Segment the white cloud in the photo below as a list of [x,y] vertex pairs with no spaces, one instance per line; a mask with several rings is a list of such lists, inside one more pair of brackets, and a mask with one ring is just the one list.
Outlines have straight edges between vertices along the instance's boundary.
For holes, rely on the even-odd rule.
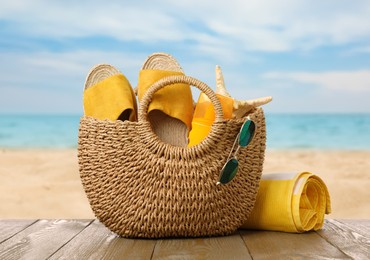
[[14,52],[0,53],[0,59],[5,64],[0,71],[0,77],[2,82],[21,82],[29,84],[35,81],[49,81],[55,83],[57,78],[60,84],[64,77],[72,78],[81,77],[81,75],[85,75],[92,66],[99,63],[108,63],[114,65],[125,73],[131,74],[139,69],[147,54],[124,52],[96,51],[81,51],[58,52],[57,53],[49,52],[14,53]]
[[357,71],[340,71],[318,72],[270,72],[263,75],[264,78],[272,80],[285,80],[317,85],[330,90],[337,90],[351,92],[370,92],[370,70],[359,70]]
[[[82,106],[82,91],[85,78],[91,67],[97,63],[110,63],[120,69],[127,77],[134,87],[137,82],[138,72],[148,53],[101,52],[95,51],[73,51],[60,53],[43,52],[35,53],[0,53],[0,59],[5,64],[0,71],[0,112],[39,112],[58,113],[73,112],[81,112]],[[221,62],[227,87],[231,94],[239,99],[250,99],[270,95],[274,96],[274,101],[265,108],[270,111],[325,111],[343,111],[342,105],[345,99],[352,111],[370,111],[367,101],[370,89],[370,71],[366,70],[358,71],[331,71],[318,73],[308,72],[270,72],[262,75],[262,78],[254,78],[254,74],[246,74],[244,70],[237,71],[231,66],[224,66]],[[179,62],[187,73],[207,83],[210,87],[215,88],[214,62],[203,59],[196,62],[180,58]],[[322,86],[326,91],[316,91],[306,87],[311,84]],[[290,87],[282,90],[285,85]],[[193,99],[197,99],[196,93]],[[294,85],[294,90],[290,89]]]
[[2,63],[0,74],[0,111],[4,112],[19,113],[29,112],[50,113],[60,113],[81,111],[82,94],[85,79],[92,66],[99,63],[108,63],[114,65],[125,74],[134,87],[136,84],[139,70],[147,54],[135,53],[86,51],[61,52],[60,53],[44,52],[22,53],[0,53],[0,59]]
[[[40,52],[18,53],[14,52],[0,53],[0,58],[2,65],[0,72],[0,111],[7,112],[11,111],[22,112],[32,111],[35,112],[51,112],[61,113],[67,111],[80,111],[81,107],[81,99],[84,81],[91,67],[99,63],[109,63],[116,67],[124,73],[134,88],[136,85],[140,68],[147,57],[149,53],[143,52],[77,51],[56,52]],[[185,56],[180,57],[176,57],[183,68],[186,74],[193,76],[208,84],[211,88],[215,89],[215,64],[213,60],[203,59],[189,59]],[[234,83],[245,81],[245,76],[233,71],[232,66],[225,66],[225,79],[228,87],[231,93],[237,93],[239,85]],[[197,92],[194,87],[194,99],[197,100],[198,96]],[[250,98],[260,94],[246,97],[242,96],[239,98]],[[251,95],[251,90],[246,93]],[[223,59],[220,57],[221,65]]]
[[[155,47],[155,51],[168,51],[177,57],[187,73],[214,86],[214,66],[219,63],[224,69],[226,83],[231,93],[243,99],[255,98],[260,96],[282,94],[289,101],[289,95],[274,86],[298,86],[293,94],[297,95],[297,100],[308,92],[315,99],[334,90],[340,94],[363,98],[363,93],[370,91],[370,67],[355,65],[356,59],[341,67],[348,71],[335,70],[339,67],[329,62],[324,65],[327,71],[321,72],[287,72],[281,71],[267,73],[260,77],[261,70],[269,69],[272,65],[264,61],[274,58],[273,64],[282,64],[286,70],[293,70],[289,66],[300,66],[295,59],[289,60],[296,51],[309,50],[314,48],[346,45],[346,49],[366,45],[370,40],[370,5],[367,0],[351,1],[328,0],[324,1],[282,0],[258,1],[231,0],[225,1],[198,0],[176,1],[165,0],[153,1],[78,1],[14,0],[10,1],[0,0],[0,18],[2,30],[0,36],[0,82],[0,111],[6,106],[20,107],[24,104],[38,106],[41,111],[50,109],[50,101],[45,100],[49,97],[53,100],[58,97],[56,111],[63,111],[63,104],[70,102],[77,112],[80,107],[83,82],[88,71],[95,63],[109,63],[118,67],[130,80],[132,85],[136,85],[138,72],[147,55]],[[95,48],[93,44],[84,44],[89,38],[81,40],[77,38],[90,37],[94,39],[105,36],[104,41],[114,42],[114,50],[108,50],[101,41]],[[268,56],[259,52],[291,52],[283,57],[287,62],[279,60],[282,56]],[[298,88],[302,86],[321,86],[325,91],[318,93],[307,88]],[[369,53],[369,47],[359,47],[352,52]],[[271,107],[280,103],[278,99],[271,103]],[[22,101],[16,95],[26,94]],[[359,110],[369,111],[368,104],[367,107]],[[48,46],[47,50],[40,51],[44,46]],[[117,48],[120,42],[123,48]],[[2,37],[6,29],[6,37]]]
[[235,53],[245,50],[273,51],[288,51],[298,49],[304,50],[327,45],[337,45],[370,40],[370,6],[367,0],[355,1],[345,1],[329,0],[312,3],[312,1],[282,0],[259,1],[255,0],[201,1],[197,0],[181,1],[127,1],[123,2],[113,1],[106,2],[92,1],[57,1],[36,0],[32,1],[1,1],[0,19],[13,23],[14,28],[30,34],[56,38],[104,35],[124,41],[136,40],[148,43],[158,41],[179,42],[185,40],[192,41],[202,49],[207,49],[210,39],[220,46],[229,46],[235,49]]
[[[325,1],[312,3],[311,1],[270,1],[267,3],[264,1],[233,1],[227,6],[222,6],[220,9],[224,16],[206,17],[208,22],[214,30],[240,41],[248,50],[275,51],[284,51],[298,49],[309,49],[325,45],[336,45],[355,42],[361,39],[370,39],[370,15],[369,17],[370,5],[365,1],[358,1],[345,5],[338,3],[338,1]],[[228,17],[227,21],[218,17]],[[232,4],[235,2],[239,4]]]
[[4,19],[15,23],[15,27],[25,34],[54,38],[96,36],[109,36],[121,40],[137,40],[141,41],[152,40],[179,40],[183,39],[181,32],[177,29],[179,25],[176,20],[176,18],[169,15],[157,8],[151,8],[151,4],[132,4],[128,2],[122,4],[114,3],[114,1],[99,3],[95,1],[90,2],[80,1],[44,1],[40,0],[27,2],[22,5],[4,4],[0,11],[0,17]]
[[370,46],[361,46],[363,47],[359,47],[351,49],[350,50],[345,53],[347,54],[354,54],[363,53],[367,54],[365,53],[370,53]]

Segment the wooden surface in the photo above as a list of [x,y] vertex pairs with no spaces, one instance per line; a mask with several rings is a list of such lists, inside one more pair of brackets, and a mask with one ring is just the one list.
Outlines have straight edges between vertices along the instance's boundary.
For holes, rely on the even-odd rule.
[[231,236],[207,238],[185,239],[127,239],[118,237],[96,220],[0,220],[0,259],[150,259],[357,259],[370,259],[370,220],[326,220],[324,228],[320,231],[301,234],[294,234],[278,232],[240,230]]

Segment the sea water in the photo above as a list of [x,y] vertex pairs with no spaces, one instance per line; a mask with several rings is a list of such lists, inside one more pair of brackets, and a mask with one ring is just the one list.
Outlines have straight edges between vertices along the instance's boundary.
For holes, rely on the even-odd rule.
[[23,148],[72,148],[77,147],[78,133],[79,119],[80,117],[76,115],[0,115],[0,147]]
[[266,116],[267,142],[267,147],[274,148],[321,149],[349,149],[370,150],[370,114],[272,114]]
[[[267,148],[278,149],[351,149],[370,150],[370,114],[266,114]],[[79,115],[0,115],[0,148],[76,148],[78,139]]]

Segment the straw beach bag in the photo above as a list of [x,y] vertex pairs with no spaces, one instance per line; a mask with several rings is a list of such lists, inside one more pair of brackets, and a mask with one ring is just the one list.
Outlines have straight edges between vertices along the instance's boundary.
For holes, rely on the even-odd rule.
[[[240,149],[238,154],[239,168],[237,175],[230,183],[223,185],[216,185],[221,170],[226,161],[235,139],[245,119],[224,120],[221,105],[215,94],[206,84],[187,76],[171,76],[156,82],[145,94],[140,104],[138,122],[98,120],[90,117],[82,117],[80,123],[78,149],[80,176],[92,209],[99,220],[112,231],[124,237],[158,238],[163,237],[188,237],[226,235],[232,233],[244,223],[253,208],[259,184],[264,157],[266,136],[263,110],[257,107],[249,116],[257,125],[255,136],[249,146]],[[153,131],[147,117],[147,110],[153,94],[160,89],[176,83],[185,83],[196,87],[205,93],[211,100],[215,108],[216,119],[208,136],[199,144],[192,147],[178,147],[162,142]]]

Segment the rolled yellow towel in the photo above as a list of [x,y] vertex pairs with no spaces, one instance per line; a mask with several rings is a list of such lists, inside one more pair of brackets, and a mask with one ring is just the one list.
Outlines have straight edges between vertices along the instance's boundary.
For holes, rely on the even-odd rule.
[[317,230],[323,227],[324,219],[324,215],[331,213],[330,198],[328,190],[321,178],[309,172],[304,172],[296,174],[270,174],[262,175],[260,186],[257,196],[256,202],[251,214],[247,221],[243,224],[242,228],[291,232],[299,233],[312,230]]

